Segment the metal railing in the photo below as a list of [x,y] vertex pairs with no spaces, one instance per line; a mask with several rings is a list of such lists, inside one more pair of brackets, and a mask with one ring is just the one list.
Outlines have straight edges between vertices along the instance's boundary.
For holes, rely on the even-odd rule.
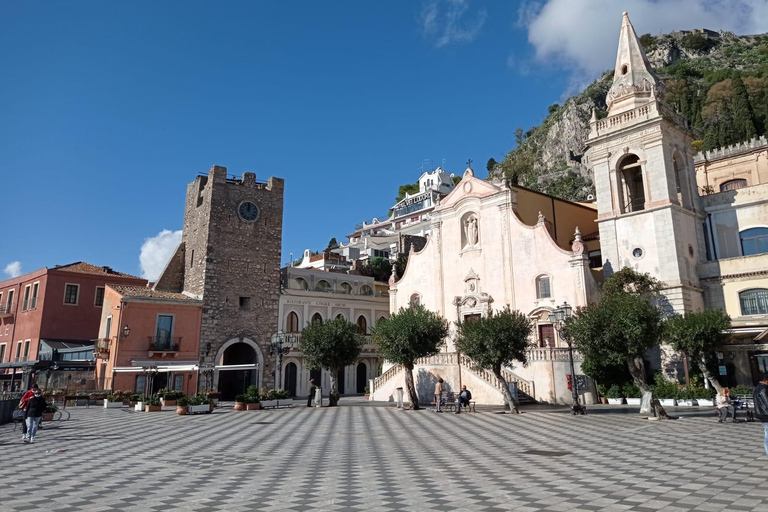
[[8,304],[4,305],[0,305],[0,315],[12,314],[13,311],[12,304]]
[[176,352],[180,350],[180,344],[182,337],[156,336],[148,336],[149,346],[148,351],[155,351]]

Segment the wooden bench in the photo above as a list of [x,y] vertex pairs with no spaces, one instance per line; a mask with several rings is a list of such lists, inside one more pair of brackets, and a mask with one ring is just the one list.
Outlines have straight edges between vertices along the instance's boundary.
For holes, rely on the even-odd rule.
[[[456,412],[458,405],[456,394],[452,392],[445,392],[441,398],[441,410],[445,410],[449,412]],[[475,401],[471,399],[469,403],[463,407],[463,411],[472,412],[476,412]],[[436,401],[434,404],[435,408],[437,406]]]

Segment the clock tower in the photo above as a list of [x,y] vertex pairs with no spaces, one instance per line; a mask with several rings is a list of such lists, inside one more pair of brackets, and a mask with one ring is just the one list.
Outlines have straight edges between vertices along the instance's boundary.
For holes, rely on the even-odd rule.
[[208,382],[201,377],[201,386],[220,390],[226,399],[240,393],[249,385],[276,387],[273,381],[275,363],[269,355],[270,338],[277,331],[284,186],[284,179],[272,177],[266,182],[257,181],[255,173],[244,173],[241,178],[228,176],[226,167],[213,166],[207,175],[201,175],[188,184],[182,243],[174,259],[183,260],[183,289],[186,294],[200,297],[203,302],[200,343],[201,368],[209,369]]

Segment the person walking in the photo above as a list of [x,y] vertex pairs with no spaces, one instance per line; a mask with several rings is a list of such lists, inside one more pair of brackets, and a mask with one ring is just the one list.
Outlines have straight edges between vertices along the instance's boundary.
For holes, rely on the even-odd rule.
[[307,407],[312,407],[312,401],[316,392],[316,384],[314,378],[311,378],[309,382],[310,386],[310,392],[308,398]]
[[441,404],[443,391],[443,382],[444,382],[442,378],[438,378],[438,380],[435,385],[435,389],[434,393],[435,395],[436,405],[435,412],[440,413],[442,412],[441,408]]
[[18,408],[24,411],[24,416],[22,422],[22,432],[23,436],[22,441],[27,437],[27,426],[26,421],[28,409],[28,403],[30,399],[34,396],[35,390],[39,390],[37,384],[33,384],[31,388],[27,391],[24,394],[20,400]]
[[755,389],[753,394],[755,415],[762,423],[764,430],[764,447],[767,457],[768,455],[768,373],[762,375],[762,379]]
[[39,389],[36,389],[33,396],[27,401],[27,415],[26,419],[27,433],[23,440],[23,442],[33,443],[38,427],[40,421],[47,405],[45,399],[41,394]]

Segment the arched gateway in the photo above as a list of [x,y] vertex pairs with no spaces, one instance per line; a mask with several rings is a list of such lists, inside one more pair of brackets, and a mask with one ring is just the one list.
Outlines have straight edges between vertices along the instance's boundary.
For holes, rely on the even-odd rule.
[[261,387],[264,361],[263,355],[257,343],[248,338],[233,338],[222,345],[217,354],[214,378],[214,389],[220,390],[223,400],[233,400],[236,395],[244,393],[248,386],[255,385]]

